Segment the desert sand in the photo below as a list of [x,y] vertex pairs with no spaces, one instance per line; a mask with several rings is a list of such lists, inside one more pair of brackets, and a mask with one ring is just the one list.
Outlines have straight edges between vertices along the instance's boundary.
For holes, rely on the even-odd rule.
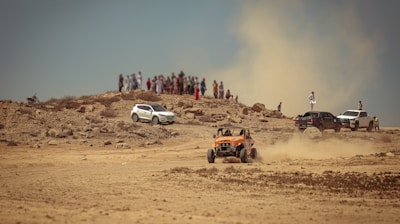
[[[73,97],[52,100],[36,105],[1,100],[0,143],[0,223],[241,223],[400,223],[400,128],[381,128],[380,132],[361,130],[354,132],[343,128],[339,133],[328,130],[321,133],[311,128],[303,133],[295,129],[292,119],[259,104],[251,106],[205,97],[196,102],[189,96],[156,95],[145,92],[122,94],[113,92],[95,96]],[[220,125],[246,126],[250,128],[259,157],[249,163],[241,163],[233,158],[223,159],[219,157],[213,165],[207,162],[206,153],[213,141],[212,136]],[[132,123],[129,113],[133,103],[154,102],[162,104],[177,114],[176,123],[171,125],[154,125],[147,123]]]

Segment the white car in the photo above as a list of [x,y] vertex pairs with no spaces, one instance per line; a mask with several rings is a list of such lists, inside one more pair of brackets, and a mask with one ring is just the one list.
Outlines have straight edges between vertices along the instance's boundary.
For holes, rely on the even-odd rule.
[[135,104],[130,113],[131,117],[134,122],[143,121],[152,122],[153,124],[166,123],[171,124],[175,122],[175,115],[172,111],[167,111],[164,107],[158,104]]
[[366,131],[371,131],[373,127],[373,117],[369,116],[367,112],[363,110],[347,110],[342,114],[336,117],[341,120],[342,126],[342,127],[346,128],[350,128],[352,131],[356,131],[360,128],[365,128],[368,130]]

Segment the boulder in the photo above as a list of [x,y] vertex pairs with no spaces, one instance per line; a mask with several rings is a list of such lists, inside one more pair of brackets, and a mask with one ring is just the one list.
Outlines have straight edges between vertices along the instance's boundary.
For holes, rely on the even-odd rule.
[[266,109],[264,104],[258,103],[257,103],[253,105],[251,109],[256,112],[260,112]]

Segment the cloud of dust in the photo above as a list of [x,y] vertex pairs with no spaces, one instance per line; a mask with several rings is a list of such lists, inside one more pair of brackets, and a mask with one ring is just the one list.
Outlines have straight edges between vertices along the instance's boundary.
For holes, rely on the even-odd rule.
[[377,55],[379,51],[372,37],[366,36],[363,32],[360,20],[352,3],[346,1],[338,5],[321,6],[316,8],[314,2],[292,1],[243,1],[242,9],[234,28],[232,28],[237,35],[242,46],[233,63],[216,71],[211,71],[206,75],[211,78],[216,74],[224,83],[225,90],[230,89],[231,93],[239,96],[239,101],[246,104],[263,103],[267,108],[275,109],[279,102],[282,101],[282,110],[285,115],[293,116],[309,110],[308,96],[311,91],[315,91],[317,103],[315,109],[330,111],[335,114],[347,110],[346,105],[352,105],[356,106],[360,96],[375,80],[377,73]]
[[326,159],[337,158],[350,157],[358,155],[367,155],[375,153],[372,146],[366,143],[364,144],[356,144],[338,139],[325,139],[321,140],[317,139],[313,139],[301,133],[296,133],[286,142],[278,142],[273,145],[269,145],[263,150],[258,150],[258,152],[261,157],[263,161],[277,161],[291,159],[289,160],[298,159]]

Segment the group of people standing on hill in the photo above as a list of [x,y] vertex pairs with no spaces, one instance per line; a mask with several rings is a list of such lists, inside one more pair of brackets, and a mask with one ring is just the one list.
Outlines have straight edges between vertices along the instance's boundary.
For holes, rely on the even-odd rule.
[[[196,76],[188,76],[181,70],[177,76],[173,73],[169,76],[164,76],[163,74],[156,76],[152,78],[148,78],[145,84],[147,88],[147,90],[155,92],[158,95],[165,93],[168,94],[174,94],[181,95],[185,94],[194,95],[195,99],[198,100],[200,96],[204,96],[207,89],[206,80],[204,76],[201,80]],[[129,91],[138,89],[142,89],[142,76],[140,71],[137,76],[133,73],[131,76],[127,75],[125,79],[121,73],[119,76],[119,91],[122,92],[125,86],[125,91]],[[223,99],[224,98],[233,100],[233,95],[231,95],[229,88],[225,94],[223,84],[221,80],[219,87],[214,79],[213,89],[215,98]],[[236,96],[235,101],[237,102],[239,96]]]
[[123,92],[122,91],[125,86],[125,91],[129,91],[138,89],[142,89],[142,76],[140,70],[137,75],[134,73],[130,75],[126,75],[125,79],[124,77],[121,73],[119,76],[118,82],[119,92]]
[[238,94],[234,99],[233,93],[232,95],[229,89],[227,89],[226,94],[224,90],[224,85],[222,81],[218,84],[216,80],[214,80],[213,85],[213,94],[215,99],[224,99],[224,98],[228,100],[234,100],[237,104],[238,102]]

